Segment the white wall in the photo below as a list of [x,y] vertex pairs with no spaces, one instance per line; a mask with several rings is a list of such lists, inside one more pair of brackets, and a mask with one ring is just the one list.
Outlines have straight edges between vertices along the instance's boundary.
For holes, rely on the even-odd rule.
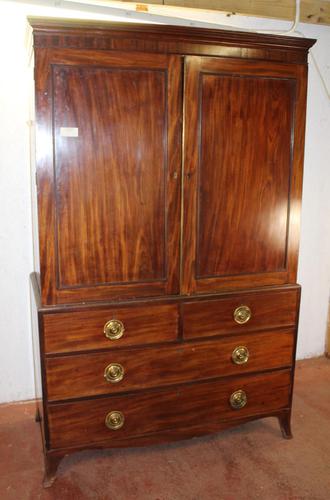
[[[30,75],[27,64],[27,55],[25,46],[26,24],[26,15],[53,15],[59,17],[75,16],[73,12],[22,3],[0,1],[0,59],[1,63],[0,86],[0,300],[1,307],[0,322],[0,402],[34,398],[28,276],[33,269],[30,204],[29,148],[29,101]],[[298,352],[298,358],[323,354],[324,348],[327,308],[330,283],[330,114],[329,103],[313,65],[310,65],[306,145],[304,194],[303,203],[301,250],[299,264],[299,281],[303,286]],[[319,38],[314,52],[329,87],[330,73],[330,28],[310,25],[299,25],[299,30],[308,36]],[[230,22],[246,27],[281,29],[289,24],[276,21],[234,17]],[[220,15],[200,13],[198,18],[214,22],[228,22],[228,18]],[[76,17],[87,17],[80,13]]]
[[4,7],[0,5],[0,58],[1,62],[0,87],[0,305],[0,401],[18,400],[33,397],[33,390],[28,275],[31,269],[30,188],[29,165],[28,129],[26,124],[28,117],[28,104],[26,64],[26,55],[24,49],[25,22],[22,16],[18,16],[15,20],[4,12]]
[[[300,256],[299,257],[298,280],[302,286],[302,295],[299,332],[297,351],[298,358],[310,357],[324,353],[330,282],[330,104],[312,60],[309,69],[309,78],[305,151],[305,159],[302,216]],[[328,90],[330,86],[330,27],[318,27],[311,25],[303,25],[303,31],[306,36],[319,39],[313,50],[314,56],[326,81]]]

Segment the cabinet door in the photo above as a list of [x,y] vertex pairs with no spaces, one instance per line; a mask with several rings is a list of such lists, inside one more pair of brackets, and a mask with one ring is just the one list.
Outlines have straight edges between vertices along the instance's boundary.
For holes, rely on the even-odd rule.
[[44,303],[55,303],[170,294],[177,293],[179,289],[179,230],[180,208],[181,134],[181,58],[174,56],[100,51],[50,50],[37,49],[36,57],[37,141],[37,163],[42,294]]
[[304,66],[240,60],[202,57],[187,57],[185,67],[185,111],[183,253],[182,293],[208,292],[233,288],[294,283],[296,278],[302,174],[306,70]]

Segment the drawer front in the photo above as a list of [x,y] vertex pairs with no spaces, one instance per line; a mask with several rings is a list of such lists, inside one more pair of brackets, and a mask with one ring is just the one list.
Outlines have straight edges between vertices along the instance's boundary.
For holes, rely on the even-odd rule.
[[[248,376],[189,385],[158,391],[127,396],[96,399],[70,403],[48,405],[48,412],[51,448],[75,446],[109,440],[109,445],[116,446],[116,441],[175,428],[201,426],[229,419],[236,419],[269,413],[288,407],[290,398],[291,373],[289,369],[262,375]],[[246,405],[240,409],[232,409],[230,402],[231,396],[239,390],[244,391],[246,398]],[[105,423],[108,414],[108,424],[119,426],[116,430],[107,427]]]
[[185,338],[194,338],[235,333],[295,325],[297,318],[297,307],[299,299],[299,289],[292,290],[265,292],[243,293],[222,299],[196,302],[188,302],[183,305],[183,329]]
[[286,329],[273,332],[262,332],[255,334],[246,334],[218,340],[199,342],[190,342],[177,345],[164,346],[160,348],[148,348],[101,353],[76,355],[46,359],[47,392],[49,401],[69,399],[105,394],[113,394],[125,391],[162,386],[224,376],[262,371],[291,365],[294,341],[294,329]]
[[[178,306],[174,304],[156,305],[148,304],[148,306],[120,307],[105,309],[98,309],[61,313],[45,314],[43,317],[45,354],[89,350],[95,349],[123,347],[138,344],[147,344],[172,341],[178,337]],[[122,336],[116,339],[109,339],[104,332],[105,326],[108,322],[108,329],[114,328],[109,323],[112,319],[117,321],[113,332],[116,337],[116,329],[124,329]]]

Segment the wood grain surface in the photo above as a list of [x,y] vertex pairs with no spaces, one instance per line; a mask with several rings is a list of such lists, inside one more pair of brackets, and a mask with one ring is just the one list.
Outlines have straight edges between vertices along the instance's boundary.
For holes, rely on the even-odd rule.
[[34,38],[34,47],[38,50],[42,48],[53,48],[98,49],[112,51],[119,51],[144,52],[166,54],[190,54],[241,58],[248,59],[260,59],[296,63],[307,63],[307,49],[314,44],[315,40],[297,37],[226,30],[164,25],[133,23],[123,23],[102,21],[43,18],[35,18],[29,17],[29,21],[33,28]]
[[[253,0],[253,3],[249,0],[148,0],[144,3],[157,4],[161,3],[165,5],[172,6],[202,9],[215,10],[229,13],[229,15],[241,15],[266,18],[284,19],[292,22],[295,17],[295,11],[296,7],[295,3],[290,0],[282,0],[279,2],[271,2],[268,0]],[[299,22],[310,23],[330,24],[330,5],[328,0],[302,0],[300,3]],[[126,1],[134,1],[132,0],[123,0]]]
[[[36,54],[37,120],[37,163],[42,302],[50,304],[104,299],[111,296],[116,298],[157,295],[179,292],[179,236],[181,165],[181,61],[179,57],[143,54],[138,58],[129,54],[53,50]],[[75,137],[65,135],[67,128],[74,129]],[[54,155],[51,147],[54,132]]]
[[[105,398],[71,403],[53,404],[48,406],[48,413],[51,439],[50,443],[52,448],[57,448],[92,443],[109,439],[109,446],[115,446],[116,440],[168,430],[177,427],[187,427],[213,423],[229,419],[242,418],[266,412],[270,413],[285,408],[289,402],[290,378],[290,371],[286,370],[268,374],[256,375],[183,386],[170,389],[139,393],[135,395]],[[110,430],[105,425],[105,416],[112,411],[119,411],[123,413],[125,420],[124,426],[118,430]],[[245,407],[239,410],[232,409],[229,403],[229,399],[232,393],[240,388],[246,392],[248,402]]]
[[[282,408],[272,412],[255,414],[251,416],[241,417],[238,411],[236,417],[225,420],[217,420],[205,422],[200,422],[188,427],[183,424],[181,427],[177,426],[171,429],[153,433],[132,437],[126,437],[122,434],[121,438],[116,440],[114,448],[131,447],[138,447],[168,443],[188,439],[194,438],[208,434],[215,433],[231,428],[239,426],[254,420],[259,420],[265,418],[276,418],[281,422],[287,422],[290,418],[290,409],[286,408]],[[61,460],[64,456],[87,448],[90,450],[94,449],[98,450],[112,447],[111,442],[106,437],[104,440],[86,444],[82,443],[55,449],[47,450],[45,456],[47,462],[48,456],[52,461],[52,458]],[[280,430],[277,435],[280,436]]]
[[[167,167],[167,128],[166,124],[167,106],[166,71],[139,70],[122,68],[69,67],[65,65],[53,69],[55,148],[55,174],[56,180],[58,288],[116,283],[140,282],[166,279],[166,218],[165,183]],[[76,127],[80,137],[63,137],[61,133],[62,127]]]
[[300,200],[302,159],[295,154],[295,140],[298,145],[303,134],[304,121],[296,110],[304,107],[304,98],[300,93],[305,81],[298,67],[267,62],[240,61],[211,58],[187,57],[185,65],[185,137],[184,194],[183,277],[182,292],[187,293],[204,293],[223,289],[288,283],[296,281],[297,251],[297,233],[294,228],[299,221],[296,205]]
[[[76,312],[43,315],[45,354],[106,348],[113,349],[133,345],[172,341],[177,339],[179,319],[178,306],[174,304],[161,305],[152,304],[142,307],[123,307],[119,306],[110,308],[94,309]],[[116,340],[109,340],[104,333],[104,325],[112,319],[120,320],[124,325],[125,330],[123,336]]]
[[[184,338],[198,338],[216,335],[222,335],[252,331],[263,329],[295,325],[297,320],[297,305],[300,299],[299,290],[292,290],[290,291],[273,292],[267,291],[260,295],[252,292],[216,300],[202,301],[197,303],[191,302],[184,303],[183,308],[183,334]],[[235,309],[242,305],[248,306],[251,311],[251,318],[247,323],[241,324],[236,323],[234,319],[234,313]]]
[[200,77],[199,99],[201,107],[199,119],[200,123],[199,165],[197,174],[199,179],[197,217],[197,245],[196,278],[202,278],[286,270],[287,239],[291,156],[291,136],[293,124],[294,82],[288,79],[262,78],[255,76],[226,75],[202,73]]
[[[202,380],[223,376],[236,375],[291,366],[295,329],[286,329],[273,332],[263,332],[256,334],[242,334],[215,341],[184,343],[184,344],[116,351],[104,353],[84,354],[46,359],[47,386],[48,400],[51,401],[93,396],[103,394],[114,394],[127,391]],[[104,370],[111,363],[121,364],[124,370],[124,378],[117,383],[109,382],[104,378]],[[249,352],[249,359],[245,364],[239,365],[235,364],[232,359],[232,353],[238,346],[245,346]]]

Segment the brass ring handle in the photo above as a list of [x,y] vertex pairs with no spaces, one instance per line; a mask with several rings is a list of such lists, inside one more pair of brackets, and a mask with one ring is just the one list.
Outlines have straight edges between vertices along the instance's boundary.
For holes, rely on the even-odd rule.
[[246,393],[242,390],[237,390],[231,394],[229,401],[232,408],[235,409],[240,409],[244,407],[247,403],[247,397]]
[[250,319],[252,315],[251,309],[247,306],[245,305],[241,305],[234,310],[233,316],[236,323],[241,324],[247,323]]
[[104,325],[104,333],[107,338],[111,340],[115,340],[120,338],[123,336],[125,329],[124,324],[119,320],[113,319],[109,321]]
[[249,352],[246,346],[239,346],[235,348],[232,353],[232,359],[235,364],[239,365],[247,363],[247,362],[249,358]]
[[112,430],[117,430],[124,426],[124,416],[122,412],[118,411],[111,411],[106,415],[105,422],[106,427],[107,427]]
[[117,363],[111,363],[105,368],[104,372],[104,376],[107,381],[107,382],[116,383],[122,380],[124,376],[124,369],[122,365]]

